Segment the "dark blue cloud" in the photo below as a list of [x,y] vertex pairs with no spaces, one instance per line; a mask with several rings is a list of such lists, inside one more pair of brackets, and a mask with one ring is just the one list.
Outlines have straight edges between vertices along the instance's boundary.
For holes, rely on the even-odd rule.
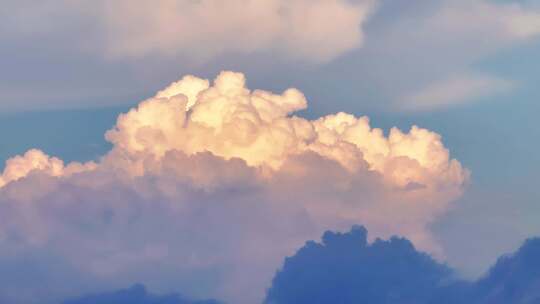
[[272,287],[267,292],[266,304],[327,304],[331,303],[352,304],[360,303],[379,304],[509,304],[540,304],[540,239],[529,240],[513,255],[502,257],[483,278],[475,282],[470,282],[456,279],[453,270],[447,266],[439,263],[425,253],[418,252],[408,240],[394,237],[389,240],[377,240],[369,245],[367,241],[367,231],[362,227],[356,227],[347,233],[325,232],[321,243],[310,241],[293,256],[286,259],[282,268],[275,276]]
[[515,254],[501,257],[485,277],[476,282],[474,290],[474,296],[477,300],[476,303],[487,304],[506,304],[511,303],[536,304],[540,303],[540,238],[528,239],[519,250]]
[[321,244],[309,242],[292,257],[286,259],[282,270],[278,272],[268,293],[266,302],[283,304],[352,303],[412,303],[425,302],[431,298],[440,286],[451,280],[452,272],[449,268],[433,260],[429,255],[416,251],[411,242],[405,239],[394,237],[387,241],[377,240],[371,244],[367,244],[367,230],[362,227],[354,227],[349,233],[341,233],[325,232]]
[[212,300],[190,300],[178,294],[163,295],[163,296],[148,293],[143,285],[137,284],[128,289],[104,293],[85,296],[75,299],[67,300],[62,304],[219,304],[219,302]]

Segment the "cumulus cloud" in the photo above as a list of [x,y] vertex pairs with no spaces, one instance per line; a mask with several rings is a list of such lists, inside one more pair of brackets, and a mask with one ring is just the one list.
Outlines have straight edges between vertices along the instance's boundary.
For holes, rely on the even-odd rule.
[[[498,3],[485,0],[469,3],[468,9],[464,9],[459,0],[457,3],[449,2],[445,3],[442,8],[436,15],[432,17],[432,21],[436,24],[450,32],[473,36],[482,33],[488,35],[483,39],[490,40],[496,40],[500,42],[511,40],[517,40],[526,39],[540,34],[540,12],[529,8],[526,5],[518,3]],[[472,32],[470,26],[473,25]]]
[[28,150],[23,156],[16,156],[8,160],[2,175],[0,177],[0,188],[11,182],[16,181],[27,176],[34,171],[37,171],[45,173],[51,176],[69,176],[74,173],[94,169],[96,165],[92,162],[90,162],[83,164],[75,162],[71,163],[67,166],[65,166],[63,161],[55,157],[50,157],[41,151],[36,149]]
[[416,250],[410,241],[395,236],[388,240],[379,239],[368,244],[365,227],[355,227],[348,233],[325,232],[320,243],[309,241],[294,255],[285,259],[284,264],[274,277],[272,286],[268,291],[265,303],[271,304],[352,303],[407,303],[430,304],[497,304],[501,303],[524,304],[534,304],[540,301],[539,283],[540,275],[540,239],[530,239],[514,254],[502,256],[484,277],[474,282],[470,282],[458,279],[455,275],[455,271],[446,265],[437,262],[427,254]]
[[531,304],[540,302],[540,238],[531,238],[526,241],[517,252],[500,257],[497,262],[484,277],[476,282],[474,291],[472,293],[476,299],[477,303],[483,304],[488,303],[498,304],[507,303]]
[[[470,173],[451,157],[438,134],[415,126],[406,133],[394,127],[387,135],[380,129],[371,127],[368,118],[339,113],[310,120],[296,116],[294,112],[308,107],[305,96],[298,89],[289,89],[280,94],[248,89],[243,74],[225,71],[212,82],[192,76],[186,76],[117,118],[117,124],[105,135],[114,147],[96,163],[64,165],[62,161],[35,150],[9,160],[0,179],[0,264],[34,255],[61,259],[65,270],[54,274],[58,281],[50,280],[49,286],[27,283],[25,294],[41,294],[40,299],[57,300],[68,291],[101,286],[125,286],[136,280],[158,290],[180,288],[190,294],[222,298],[238,304],[260,301],[281,258],[292,253],[305,239],[312,239],[327,229],[342,229],[358,222],[366,224],[376,236],[388,236],[397,232],[410,238],[420,247],[442,255],[427,227],[462,193]],[[10,294],[4,285],[6,301],[11,303],[28,302]],[[34,276],[39,269],[35,262],[23,272]]]

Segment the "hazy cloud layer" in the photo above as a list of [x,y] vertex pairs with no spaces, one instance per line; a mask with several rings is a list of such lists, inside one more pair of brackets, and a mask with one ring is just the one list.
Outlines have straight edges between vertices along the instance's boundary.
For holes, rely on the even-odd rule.
[[[96,106],[125,103],[134,96],[149,93],[179,72],[197,73],[208,76],[222,69],[240,69],[247,72],[260,86],[281,87],[293,81],[317,100],[327,100],[332,96],[333,102],[355,110],[370,108],[387,111],[432,111],[488,97],[520,87],[521,83],[504,75],[488,71],[480,66],[495,55],[538,41],[540,30],[540,11],[537,5],[521,2],[445,0],[428,2],[415,0],[399,3],[394,1],[272,0],[256,1],[234,0],[222,5],[220,1],[139,1],[134,5],[128,1],[44,1],[37,4],[33,1],[7,1],[0,15],[0,33],[3,43],[0,53],[0,63],[4,68],[0,74],[0,107],[2,111],[42,108]],[[329,105],[317,103],[317,109],[328,109]],[[327,87],[335,88],[330,94]]]
[[[336,0],[295,0],[291,1],[275,0],[236,0],[224,2],[215,0],[193,1],[185,0],[136,1],[111,1],[45,1],[38,4],[30,1],[8,3],[6,13],[2,14],[5,34],[27,36],[52,34],[73,31],[62,27],[69,26],[88,31],[74,42],[76,47],[83,51],[98,52],[106,57],[121,60],[128,58],[137,59],[148,55],[182,57],[189,60],[206,61],[225,53],[250,53],[261,51],[278,52],[306,62],[326,62],[348,51],[360,47],[363,42],[362,26],[375,6],[375,0],[356,1]],[[320,22],[329,19],[333,22]]]
[[[515,253],[503,255],[483,277],[476,281],[465,281],[458,278],[452,268],[435,260],[428,254],[418,251],[409,240],[395,236],[387,240],[383,239],[368,242],[366,228],[356,225],[348,232],[343,233],[328,231],[324,233],[320,242],[309,241],[293,255],[285,259],[284,264],[276,274],[264,302],[270,304],[311,304],[344,303],[401,304],[405,303],[428,304],[537,304],[540,300],[540,239],[528,239]],[[172,294],[159,296],[147,292],[143,286],[139,284],[127,289],[84,296],[64,302],[66,304],[165,304],[218,304],[211,300],[201,301],[189,300],[177,294]]]
[[[14,263],[32,255],[34,262],[23,267],[22,277],[39,275],[49,282],[46,286],[30,281],[20,286],[16,280],[4,285],[2,295],[11,303],[30,303],[31,297],[53,300],[77,291],[97,289],[101,286],[125,286],[139,281],[158,291],[179,288],[191,295],[226,299],[235,303],[252,303],[261,299],[272,275],[282,257],[291,254],[304,240],[313,238],[327,229],[342,229],[359,222],[366,224],[376,237],[399,233],[412,239],[420,247],[443,256],[427,226],[448,209],[451,202],[461,195],[470,175],[456,159],[451,159],[438,134],[415,126],[408,133],[393,128],[386,136],[382,130],[370,127],[368,118],[342,113],[309,120],[295,116],[294,112],[307,107],[305,96],[297,89],[289,89],[280,94],[246,88],[244,74],[223,71],[213,82],[192,76],[186,76],[119,117],[116,126],[105,134],[114,147],[96,163],[68,163],[35,150],[9,160],[0,179],[0,263]],[[39,270],[50,260],[63,261],[55,272]],[[21,287],[29,298],[22,299],[15,290]]]
[[179,294],[161,295],[156,295],[149,293],[143,285],[137,284],[127,289],[110,292],[88,295],[68,300],[62,303],[65,304],[219,304],[219,302],[212,300],[193,300],[186,298]]
[[[183,54],[200,59],[204,59],[228,52],[248,53],[262,50],[277,51],[301,60],[320,62],[328,61],[345,52],[359,47],[363,40],[362,26],[369,14],[375,1],[317,0],[295,0],[291,1],[275,0],[252,1],[238,0],[224,2],[214,0],[196,1],[139,1],[135,7],[131,1],[117,1],[105,4],[105,24],[111,33],[108,42],[107,52],[114,56],[140,56],[156,52],[170,55]],[[329,19],[333,22],[320,22]]]

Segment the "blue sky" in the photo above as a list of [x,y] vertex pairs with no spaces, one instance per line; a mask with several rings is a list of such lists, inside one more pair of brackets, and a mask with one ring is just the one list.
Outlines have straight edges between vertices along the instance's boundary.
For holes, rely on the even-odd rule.
[[[341,111],[359,116],[368,115],[372,127],[382,128],[387,136],[394,125],[407,132],[414,124],[439,134],[450,155],[471,171],[471,178],[464,190],[444,212],[426,223],[442,251],[438,258],[446,261],[464,277],[473,278],[483,274],[502,253],[514,251],[527,237],[540,235],[540,190],[537,184],[540,179],[540,127],[537,116],[540,111],[540,6],[534,1],[409,1],[405,3],[382,0],[328,1],[337,5],[306,13],[310,5],[300,0],[290,7],[290,20],[262,9],[264,20],[239,33],[238,26],[251,19],[249,13],[232,14],[227,18],[206,19],[184,1],[161,2],[154,6],[146,1],[125,16],[119,17],[125,1],[109,6],[87,2],[71,6],[68,2],[45,1],[41,4],[8,0],[0,17],[0,38],[3,42],[0,50],[0,163],[35,147],[68,162],[98,161],[115,145],[105,139],[105,133],[116,124],[118,116],[186,74],[212,79],[224,69],[245,73],[249,88],[280,92],[290,87],[300,89],[310,106],[297,114],[310,120]],[[199,297],[212,299],[215,294],[236,298],[229,289]],[[176,3],[177,15],[164,13],[169,3]],[[296,14],[317,20],[314,24],[299,22]],[[285,30],[275,25],[286,23],[299,31]],[[326,21],[326,14],[333,14],[334,22]],[[214,9],[215,1],[209,1],[208,10]],[[194,27],[186,27],[182,20],[188,20]],[[180,8],[192,13],[182,16]],[[407,229],[391,234],[409,233]],[[145,22],[153,26],[140,27]]]

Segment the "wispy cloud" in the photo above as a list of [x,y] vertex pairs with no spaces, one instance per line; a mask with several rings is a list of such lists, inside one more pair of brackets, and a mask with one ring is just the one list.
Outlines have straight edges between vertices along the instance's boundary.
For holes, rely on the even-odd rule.
[[484,97],[509,91],[517,85],[511,81],[487,75],[483,75],[471,73],[465,73],[437,82],[431,84],[412,95],[405,97],[404,100],[400,105],[400,110],[421,111],[427,111],[451,106],[464,103]]
[[[375,0],[353,1],[340,0],[246,1],[236,0],[224,2],[215,0],[195,1],[184,0],[138,1],[135,6],[132,1],[84,1],[76,3],[68,1],[50,1],[38,4],[27,2],[7,3],[6,13],[2,15],[6,35],[47,35],[51,33],[83,29],[87,31],[84,36],[76,37],[72,42],[82,49],[101,52],[105,56],[117,59],[144,57],[148,55],[182,57],[188,60],[206,61],[224,53],[250,53],[258,51],[277,52],[306,62],[325,62],[362,45],[364,36],[362,28],[374,8]],[[333,22],[320,22],[329,19]]]

